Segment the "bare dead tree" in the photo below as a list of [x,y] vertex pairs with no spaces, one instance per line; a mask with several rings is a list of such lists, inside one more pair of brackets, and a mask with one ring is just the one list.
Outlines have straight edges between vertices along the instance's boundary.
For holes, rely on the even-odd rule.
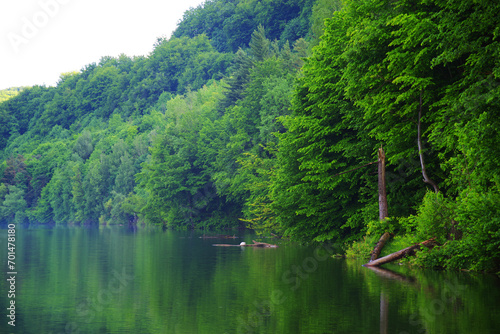
[[378,151],[378,179],[379,201],[379,220],[383,220],[388,217],[388,210],[387,195],[386,189],[385,166],[385,157],[386,159],[385,153],[382,146]]
[[[385,166],[385,160],[386,156],[382,146],[378,149],[378,183],[379,205],[379,217],[380,221],[385,220],[388,216],[388,207],[386,187]],[[377,243],[371,255],[370,262],[371,262],[377,259],[381,252],[383,247],[390,238],[390,234],[386,231],[381,237]]]
[[428,177],[425,165],[424,158],[424,151],[421,136],[421,128],[422,106],[422,90],[420,93],[420,101],[418,116],[418,140],[417,138],[420,161],[422,172],[424,182],[431,185],[434,189],[435,192],[438,193],[439,189],[436,183]]

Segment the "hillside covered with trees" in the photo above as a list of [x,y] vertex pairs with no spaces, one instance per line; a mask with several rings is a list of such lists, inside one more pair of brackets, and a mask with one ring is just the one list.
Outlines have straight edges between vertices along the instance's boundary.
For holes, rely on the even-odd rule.
[[14,87],[12,88],[11,88],[0,90],[0,103],[5,101],[15,96],[21,92],[24,88],[25,87]]
[[[390,250],[434,237],[438,246],[421,252],[415,261],[422,265],[500,271],[500,43],[500,5],[493,1],[384,1],[290,0],[286,1],[212,0],[187,12],[170,39],[158,39],[149,57],[103,57],[99,63],[86,65],[80,72],[62,74],[56,87],[34,86],[0,104],[0,220],[5,221],[69,224],[162,224],[172,229],[247,227],[304,241],[334,241],[351,245],[348,253],[367,254],[384,231],[394,235]],[[386,151],[389,218],[379,221],[376,160],[379,147]]]

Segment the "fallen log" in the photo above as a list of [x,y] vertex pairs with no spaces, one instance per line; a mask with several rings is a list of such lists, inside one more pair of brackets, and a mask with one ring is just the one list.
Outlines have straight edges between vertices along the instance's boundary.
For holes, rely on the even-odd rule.
[[254,240],[252,240],[254,244],[250,244],[245,246],[256,247],[272,248],[276,248],[278,246],[274,244],[273,244],[258,242],[257,242]]
[[241,244],[213,244],[213,246],[226,247],[234,247],[232,246],[241,247],[249,247],[268,248],[276,248],[279,246],[272,244],[260,242],[255,242],[257,241],[253,240],[253,244],[247,244],[244,242],[239,243]]
[[204,239],[234,239],[238,238],[237,236],[233,235],[215,235],[213,236],[204,235],[199,237],[199,238]]
[[390,238],[390,234],[387,232],[385,232],[381,237],[377,243],[372,253],[370,260],[370,262],[372,262],[376,260],[380,254],[382,249],[386,243]]
[[420,249],[421,246],[432,247],[434,244],[435,237],[427,240],[417,244],[413,245],[394,253],[388,255],[365,264],[363,266],[367,267],[378,266],[395,261],[413,253],[416,250]]

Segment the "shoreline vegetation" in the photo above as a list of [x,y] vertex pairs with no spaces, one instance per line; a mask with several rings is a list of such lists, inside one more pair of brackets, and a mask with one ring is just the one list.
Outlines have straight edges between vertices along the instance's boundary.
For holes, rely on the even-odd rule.
[[[218,231],[242,228],[299,241],[343,245],[344,255],[373,261],[414,246],[406,262],[418,266],[500,273],[500,3],[493,1],[385,1],[291,0],[286,2],[210,0],[187,11],[170,38],[159,38],[147,57],[106,57],[75,72],[62,74],[56,87],[38,86],[12,89],[0,104],[0,219],[1,223],[161,225],[166,228]],[[415,246],[432,239],[432,248]]]

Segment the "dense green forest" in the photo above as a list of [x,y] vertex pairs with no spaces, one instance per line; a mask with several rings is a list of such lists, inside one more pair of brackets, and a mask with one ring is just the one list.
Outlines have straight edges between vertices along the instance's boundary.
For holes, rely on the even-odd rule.
[[[500,49],[500,4],[493,1],[467,1],[301,0],[213,0],[187,11],[170,39],[158,39],[149,57],[103,57],[98,64],[89,64],[78,72],[62,74],[56,87],[34,86],[0,104],[0,216],[3,221],[73,224],[162,224],[170,228],[220,228],[247,227],[305,241],[331,241],[349,244],[348,254],[367,255],[382,233],[388,231],[394,235],[389,251],[434,237],[439,246],[420,252],[414,262],[429,266],[500,271]],[[374,163],[380,146],[386,151],[389,218],[378,220],[377,167]]]
[[0,90],[0,103],[9,99],[12,97],[13,97],[20,93],[25,87],[14,87],[12,88],[11,88]]

